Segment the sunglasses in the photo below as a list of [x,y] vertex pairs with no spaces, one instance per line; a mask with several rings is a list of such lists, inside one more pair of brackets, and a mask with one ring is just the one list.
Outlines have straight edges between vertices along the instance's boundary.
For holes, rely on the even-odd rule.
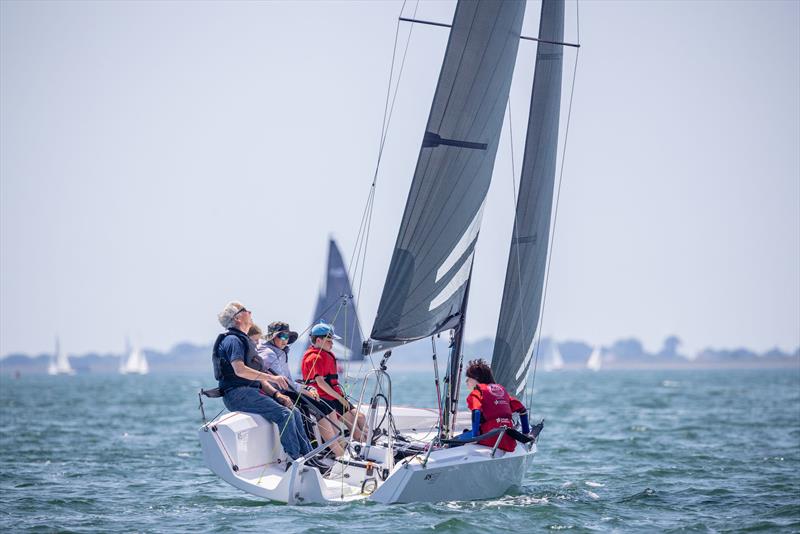
[[249,312],[250,311],[243,307],[234,314],[233,317],[235,317],[241,313],[245,312]]
[[285,341],[289,339],[290,337],[291,336],[287,333],[280,333],[275,336]]

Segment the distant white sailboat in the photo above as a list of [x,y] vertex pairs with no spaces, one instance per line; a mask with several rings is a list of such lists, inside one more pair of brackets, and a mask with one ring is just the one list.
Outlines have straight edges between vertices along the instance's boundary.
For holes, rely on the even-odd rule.
[[48,375],[74,375],[75,371],[71,366],[68,358],[66,354],[61,352],[60,347],[59,339],[56,337],[55,351],[48,366]]
[[127,357],[123,357],[119,370],[121,374],[139,374],[144,375],[149,373],[149,366],[146,358],[144,352],[137,347],[127,350]]
[[600,347],[595,347],[588,359],[586,363],[586,367],[594,371],[598,371],[602,366],[602,356]]
[[563,369],[564,365],[564,361],[556,342],[551,340],[547,356],[545,359],[543,368],[546,372]]
[[58,369],[56,361],[56,354],[52,354],[50,358],[50,361],[48,367],[48,374],[51,375],[57,375],[58,373]]

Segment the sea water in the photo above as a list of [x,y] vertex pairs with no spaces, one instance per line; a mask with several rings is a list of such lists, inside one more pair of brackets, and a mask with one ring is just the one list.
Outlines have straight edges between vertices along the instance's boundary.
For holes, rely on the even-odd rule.
[[[551,530],[600,531],[800,531],[800,369],[775,371],[622,371],[537,373],[532,403],[533,418],[546,418],[537,455],[520,488],[502,497],[486,501],[388,505],[369,503],[295,507],[259,500],[227,485],[205,468],[196,434],[201,422],[197,396],[198,388],[214,384],[206,375],[92,376],[0,376],[0,526],[5,531],[133,532],[216,531],[257,532],[525,532]],[[428,374],[394,373],[395,403],[434,405],[433,380]],[[219,400],[205,400],[209,416],[223,407]]]

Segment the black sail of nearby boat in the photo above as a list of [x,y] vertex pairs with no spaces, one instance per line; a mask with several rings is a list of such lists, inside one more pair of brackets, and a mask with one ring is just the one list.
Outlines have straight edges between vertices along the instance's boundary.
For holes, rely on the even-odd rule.
[[543,0],[540,19],[539,38],[528,127],[511,245],[503,295],[492,360],[492,366],[495,379],[513,394],[520,394],[526,386],[528,374],[535,348],[534,341],[541,307],[548,248],[557,153],[562,74],[563,46],[540,41],[562,42],[564,29],[564,0]]
[[525,4],[519,0],[501,2],[460,1],[457,6],[442,67],[415,172],[371,336],[373,350],[420,339],[457,326],[460,320],[472,267],[474,249],[480,227],[483,204],[490,182],[517,52]]
[[[335,343],[343,345],[334,352],[341,358],[356,361],[363,359],[362,348],[362,333],[356,310],[356,305],[349,277],[341,254],[335,241],[330,238],[329,243],[325,284],[318,297],[313,319],[313,324],[322,321],[333,325],[336,333],[343,339]],[[298,353],[308,347],[307,339],[298,340]]]

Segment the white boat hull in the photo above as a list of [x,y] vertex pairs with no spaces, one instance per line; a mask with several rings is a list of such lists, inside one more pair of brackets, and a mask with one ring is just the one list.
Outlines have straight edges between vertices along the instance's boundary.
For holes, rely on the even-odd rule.
[[479,445],[471,444],[460,447],[439,450],[432,452],[426,466],[422,464],[423,459],[418,457],[408,464],[400,464],[380,487],[370,496],[370,500],[387,504],[417,502],[433,502],[492,499],[501,496],[513,487],[520,485],[536,451],[535,444],[529,449],[519,444],[514,452],[497,451],[491,458],[491,448]]
[[[369,464],[357,459],[358,465],[335,464],[332,470],[323,477],[319,470],[295,462],[287,469],[288,459],[280,444],[277,426],[256,415],[233,411],[201,427],[199,436],[206,465],[221,478],[236,488],[265,499],[292,504],[345,502],[356,500],[371,500],[386,504],[398,503],[488,499],[497,497],[520,484],[536,451],[535,445],[518,445],[514,452],[496,451],[492,458],[492,448],[475,444],[433,450],[426,461],[424,452],[402,460],[388,470],[392,458],[384,442],[369,448]],[[396,408],[394,412],[399,425],[422,435],[430,434],[426,425],[436,423],[436,411],[410,408]]]

